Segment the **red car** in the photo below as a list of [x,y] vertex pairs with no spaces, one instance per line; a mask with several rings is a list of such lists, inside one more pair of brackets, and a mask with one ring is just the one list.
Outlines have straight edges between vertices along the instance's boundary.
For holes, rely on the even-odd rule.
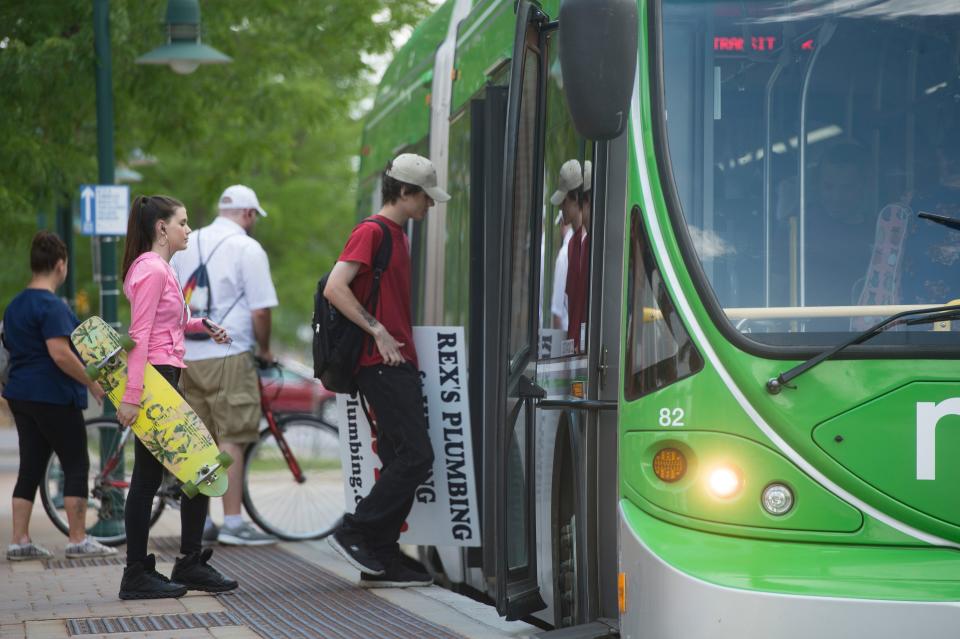
[[325,389],[319,380],[312,377],[312,371],[300,363],[290,360],[282,360],[278,366],[258,370],[263,384],[263,393],[270,403],[275,413],[310,413],[321,417],[328,418],[335,414],[335,394]]

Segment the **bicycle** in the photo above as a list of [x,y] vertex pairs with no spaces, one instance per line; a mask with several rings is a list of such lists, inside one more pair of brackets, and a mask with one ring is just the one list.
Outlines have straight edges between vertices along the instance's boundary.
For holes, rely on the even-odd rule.
[[[265,424],[258,437],[244,452],[243,499],[244,507],[255,524],[284,541],[322,539],[337,527],[343,512],[344,499],[340,466],[338,427],[325,419],[311,414],[288,414],[278,418],[273,412],[269,395],[258,375],[262,413]],[[86,421],[91,478],[87,514],[87,533],[106,544],[119,545],[127,541],[123,525],[123,510],[132,472],[134,437],[114,419],[97,416]],[[51,455],[40,491],[43,506],[54,525],[66,535],[69,530],[62,497],[63,475],[56,455]],[[171,475],[165,472],[164,481],[154,501],[150,522],[152,528],[167,506],[179,509],[180,483]],[[275,366],[282,370],[281,364],[258,361],[259,367]],[[274,395],[274,400],[282,388],[282,380]]]
[[[290,414],[276,418],[262,380],[258,376],[262,412],[266,425],[255,442],[248,446],[244,454],[243,501],[245,509],[253,521],[264,530],[284,540],[322,539],[335,530],[344,511],[344,496],[340,457],[339,428],[323,418],[310,414]],[[258,366],[284,368],[277,362],[268,363],[258,359]],[[282,386],[282,378],[274,397],[278,395]]]
[[[96,417],[86,420],[88,454],[90,459],[90,490],[88,500],[86,529],[90,535],[106,545],[122,545],[126,540],[124,525],[124,507],[132,471],[134,455],[132,430],[121,426],[113,417]],[[69,527],[63,501],[63,474],[58,457],[53,453],[48,462],[44,479],[40,487],[41,502],[49,518],[61,532],[68,535]],[[150,521],[150,527],[158,520],[169,500],[171,491],[179,492],[179,488],[171,486],[166,480],[154,500]]]

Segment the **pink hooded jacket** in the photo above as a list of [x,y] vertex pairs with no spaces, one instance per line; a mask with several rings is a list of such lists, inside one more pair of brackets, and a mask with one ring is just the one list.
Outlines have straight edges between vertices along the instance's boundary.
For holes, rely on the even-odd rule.
[[131,319],[129,334],[137,345],[128,354],[128,379],[122,402],[139,405],[143,388],[143,381],[146,363],[168,365],[184,369],[184,331],[202,332],[204,328],[200,319],[191,319],[175,274],[171,266],[157,253],[147,251],[136,258],[128,271],[124,281],[123,290],[131,305]]

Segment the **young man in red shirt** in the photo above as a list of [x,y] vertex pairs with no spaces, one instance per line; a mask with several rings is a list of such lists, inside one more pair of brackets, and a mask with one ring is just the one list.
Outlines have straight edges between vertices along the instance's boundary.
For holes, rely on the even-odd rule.
[[[422,221],[435,202],[445,202],[451,197],[437,186],[436,170],[428,159],[412,154],[400,154],[387,166],[382,179],[382,209],[371,218],[385,224],[389,231],[388,237],[377,223],[360,223],[353,231],[327,281],[324,295],[341,313],[367,332],[360,355],[357,382],[376,419],[378,452],[383,466],[378,480],[352,514],[346,514],[340,528],[328,538],[332,546],[361,573],[360,586],[379,587],[427,586],[433,581],[420,565],[401,554],[397,543],[402,526],[413,505],[415,490],[430,474],[434,456],[427,429],[416,351],[413,343],[411,303],[411,269],[409,243],[403,229],[409,220]],[[373,281],[372,266],[382,241],[392,241],[391,259],[382,274],[375,311],[368,308]]]

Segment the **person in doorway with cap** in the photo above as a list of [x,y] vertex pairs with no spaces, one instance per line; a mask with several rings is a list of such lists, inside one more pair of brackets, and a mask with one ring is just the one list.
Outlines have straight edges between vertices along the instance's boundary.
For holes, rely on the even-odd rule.
[[585,161],[582,166],[578,159],[570,159],[563,164],[559,172],[557,188],[550,200],[553,205],[560,207],[564,222],[571,225],[574,232],[567,244],[567,266],[565,290],[567,301],[567,338],[574,341],[575,352],[583,352],[585,348],[589,276],[589,246],[588,233],[590,225],[591,205],[592,165],[590,161]]
[[274,361],[270,348],[271,308],[278,305],[266,252],[252,235],[257,219],[268,216],[253,189],[243,185],[232,185],[224,191],[218,202],[219,215],[211,224],[193,233],[188,248],[175,256],[172,262],[193,316],[207,317],[226,329],[233,342],[220,344],[206,338],[206,334],[187,334],[185,361],[189,364],[182,377],[182,385],[187,400],[210,430],[222,450],[230,454],[235,461],[228,471],[229,487],[223,498],[224,522],[222,528],[217,529],[208,515],[203,534],[204,544],[261,545],[276,543],[276,538],[260,531],[244,520],[241,513],[245,447],[257,439],[261,412],[257,369],[254,351],[261,360]]
[[[357,385],[369,406],[376,429],[378,452],[382,465],[379,478],[352,513],[346,514],[340,527],[328,538],[331,545],[353,566],[361,571],[361,587],[399,587],[428,585],[433,581],[422,565],[400,552],[398,541],[402,526],[413,505],[415,490],[431,473],[434,456],[427,428],[416,352],[413,341],[411,303],[411,268],[409,243],[403,229],[409,221],[422,221],[435,202],[446,202],[451,197],[437,185],[437,173],[429,159],[413,154],[401,154],[388,164],[382,178],[382,209],[356,226],[328,278],[324,297],[366,333],[358,364]],[[370,300],[374,279],[372,265],[382,242],[392,242],[391,257],[380,277],[379,293],[374,301]]]

